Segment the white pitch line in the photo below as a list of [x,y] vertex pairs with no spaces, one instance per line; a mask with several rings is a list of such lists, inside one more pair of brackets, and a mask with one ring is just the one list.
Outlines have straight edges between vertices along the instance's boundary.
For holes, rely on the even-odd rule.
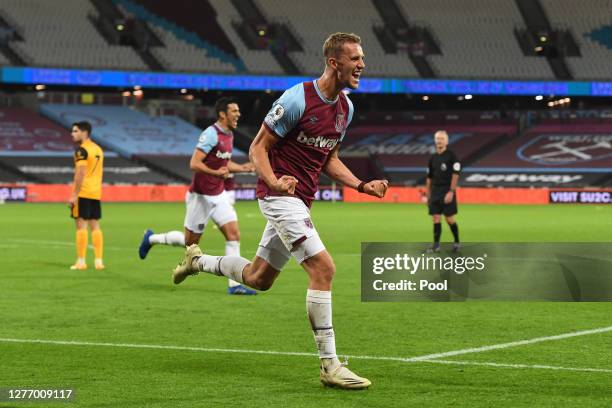
[[[187,351],[209,352],[214,353],[230,353],[253,354],[283,356],[318,357],[318,353],[262,350],[238,349],[210,348],[186,346],[119,343],[51,340],[39,339],[30,339],[0,338],[0,342],[24,344],[45,344],[62,345],[83,346],[108,347],[142,349],[153,349]],[[488,362],[468,361],[436,360],[432,359],[396,357],[392,356],[345,355],[340,356],[352,359],[383,361],[393,361],[405,363],[432,363],[452,365],[462,365],[485,366],[508,368],[541,369],[573,371],[584,372],[597,372],[612,373],[612,369],[592,368],[567,367],[544,365],[532,365]]]
[[544,365],[540,365],[536,364],[532,365],[523,364],[501,363],[490,362],[470,361],[442,360],[423,360],[423,362],[444,364],[451,365],[485,366],[508,368],[542,369],[555,370],[568,371],[591,372],[595,372],[612,373],[612,369],[596,368],[586,368],[568,367]]
[[28,344],[42,344],[65,345],[84,346],[107,347],[146,349],[155,349],[170,350],[227,353],[261,354],[270,355],[303,356],[318,356],[318,353],[296,352],[289,352],[266,350],[232,349],[195,347],[189,346],[163,345],[140,344],[122,343],[95,342],[77,341],[48,340],[44,339],[27,339],[5,338],[0,338],[0,342]]
[[573,332],[552,336],[541,337],[492,345],[474,348],[470,348],[440,353],[431,354],[410,358],[411,361],[419,361],[439,359],[441,358],[472,353],[477,353],[514,347],[534,344],[542,342],[560,340],[575,337],[608,332],[612,331],[612,326],[611,326],[588,330]]
[[[13,239],[10,241],[15,242],[26,243],[43,244],[52,246],[71,247],[75,246],[75,242],[59,241],[46,240],[24,239]],[[124,250],[134,251],[136,250],[132,248],[122,247],[108,246],[104,246],[104,249],[111,250],[126,251]],[[88,248],[93,248],[93,245],[88,245]],[[133,247],[136,248],[136,246]]]
[[[46,240],[26,239],[11,239],[12,242],[24,243],[43,244],[50,246],[73,247],[75,246],[75,242],[63,241]],[[125,251],[129,251],[131,252],[136,250],[137,246],[135,245],[132,247],[121,247],[104,245],[104,250]],[[358,257],[362,255],[358,252],[354,253],[343,253],[331,254],[337,256],[345,256]],[[212,251],[216,253],[218,252],[222,252],[224,248],[213,248]],[[10,248],[14,248],[19,247],[16,245],[14,246],[10,246]],[[88,248],[93,248],[93,245],[88,245]],[[206,248],[210,250],[210,248]]]

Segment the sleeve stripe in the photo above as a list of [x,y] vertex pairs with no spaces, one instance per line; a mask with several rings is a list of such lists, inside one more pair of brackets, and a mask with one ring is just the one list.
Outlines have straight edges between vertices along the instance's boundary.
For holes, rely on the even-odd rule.
[[275,130],[270,127],[267,123],[263,122],[263,126],[272,134],[276,137],[278,138],[282,138]]

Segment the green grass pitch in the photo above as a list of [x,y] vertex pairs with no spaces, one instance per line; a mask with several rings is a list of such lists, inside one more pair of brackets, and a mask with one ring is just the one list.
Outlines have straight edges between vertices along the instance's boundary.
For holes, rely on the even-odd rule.
[[[597,334],[452,357],[466,365],[351,358],[349,367],[374,381],[370,390],[353,392],[323,388],[318,381],[318,361],[315,357],[191,350],[0,342],[0,388],[73,388],[77,399],[70,404],[55,403],[50,406],[109,407],[353,406],[366,407],[451,406],[455,407],[612,406],[612,331]],[[306,274],[291,260],[271,290],[256,297],[237,297],[225,295],[226,280],[201,274],[173,287],[169,273],[181,256],[180,248],[154,247],[145,261],[138,260],[137,247],[146,226],[158,231],[182,228],[183,204],[103,204],[106,269],[102,272],[93,270],[93,255],[88,252],[90,271],[68,271],[74,259],[74,227],[65,206],[57,204],[7,204],[0,207],[0,272],[0,338],[178,346],[185,347],[315,353],[315,348],[305,311]],[[315,203],[312,218],[337,265],[334,287],[334,325],[340,355],[409,357],[612,326],[612,303],[526,303],[478,302],[454,303],[360,303],[359,249],[361,241],[430,241],[432,227],[423,205]],[[458,219],[463,241],[611,241],[612,206],[488,206],[462,205]],[[255,203],[238,203],[243,255],[252,258],[265,223]],[[209,226],[201,246],[211,253],[221,253],[224,244],[220,233]],[[600,369],[589,372],[534,367],[538,365]],[[39,407],[46,404],[18,402],[0,406]],[[443,240],[449,240],[451,233],[443,226]],[[498,363],[503,366],[481,366],[477,362]]]

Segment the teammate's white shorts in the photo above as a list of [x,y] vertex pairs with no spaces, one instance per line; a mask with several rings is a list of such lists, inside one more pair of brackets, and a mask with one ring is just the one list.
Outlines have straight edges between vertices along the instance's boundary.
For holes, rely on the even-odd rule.
[[208,222],[211,218],[216,225],[220,227],[232,221],[237,221],[237,215],[234,208],[230,203],[225,191],[218,195],[204,195],[193,193],[188,191],[185,198],[186,204],[186,213],[184,223],[184,227],[195,233],[201,234],[205,228]]
[[262,213],[268,221],[262,236],[256,255],[268,262],[274,269],[281,270],[292,255],[301,265],[301,263],[324,250],[325,248],[311,220],[309,208],[299,199],[294,197],[267,197],[258,201]]
[[226,190],[225,192],[231,205],[235,205],[235,190]]

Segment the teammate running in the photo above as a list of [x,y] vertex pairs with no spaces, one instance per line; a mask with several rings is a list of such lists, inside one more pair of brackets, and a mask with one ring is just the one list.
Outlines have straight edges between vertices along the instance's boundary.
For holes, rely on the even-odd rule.
[[[192,182],[186,197],[186,213],[184,223],[184,233],[176,231],[154,234],[151,229],[146,230],[139,248],[139,257],[144,260],[152,247],[157,244],[183,247],[198,243],[209,220],[212,219],[226,239],[225,254],[231,256],[240,256],[240,236],[236,212],[224,188],[225,181],[233,173],[254,171],[252,163],[238,164],[231,160],[233,145],[233,132],[237,127],[240,112],[237,102],[230,98],[222,97],[215,104],[217,119],[216,123],[208,127],[201,135],[191,158],[190,167],[194,173]],[[228,283],[228,294],[241,295],[254,295],[258,293],[231,279]]]

